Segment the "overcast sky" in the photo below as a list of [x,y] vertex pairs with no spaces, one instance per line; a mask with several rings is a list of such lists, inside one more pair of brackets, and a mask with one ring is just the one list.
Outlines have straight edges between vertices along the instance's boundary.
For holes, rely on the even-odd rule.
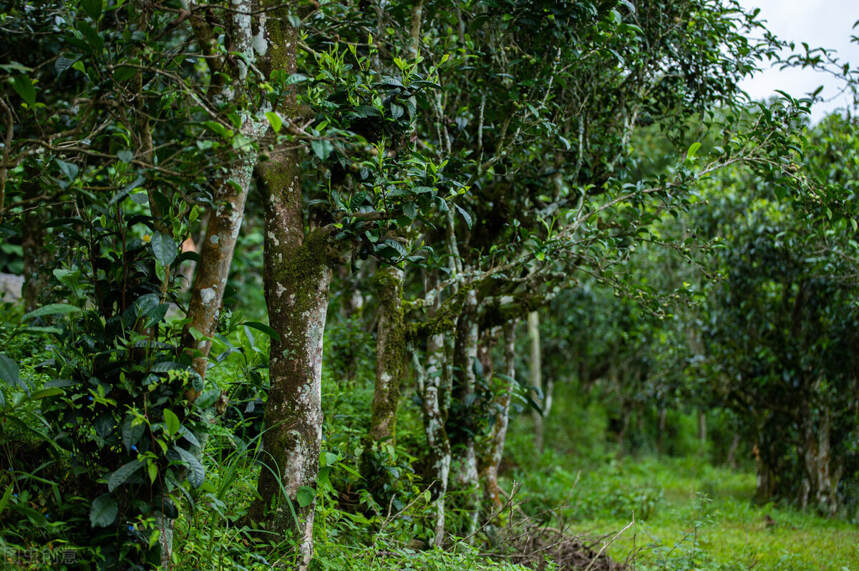
[[[767,21],[767,27],[781,39],[796,42],[798,47],[803,40],[813,47],[824,47],[837,50],[839,59],[849,61],[853,67],[859,66],[859,46],[850,42],[850,34],[859,35],[859,25],[855,30],[851,30],[853,23],[859,20],[859,0],[740,0],[747,9],[761,8],[759,17]],[[808,70],[763,70],[753,78],[742,83],[742,87],[755,99],[765,98],[773,94],[776,89],[780,89],[794,96],[802,96],[823,85],[822,97],[829,99],[838,93],[837,83],[829,75]],[[816,104],[812,111],[812,118],[815,122],[829,111],[847,105],[849,97],[843,96],[832,101]]]

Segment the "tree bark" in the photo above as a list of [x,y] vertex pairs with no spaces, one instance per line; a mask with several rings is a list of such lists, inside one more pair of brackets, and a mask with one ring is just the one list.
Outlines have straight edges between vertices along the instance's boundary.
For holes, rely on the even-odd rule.
[[495,417],[481,464],[481,474],[484,485],[485,493],[491,506],[497,510],[502,507],[502,492],[498,482],[498,471],[503,455],[509,421],[509,410],[515,383],[515,332],[516,322],[512,321],[504,325],[504,339],[505,377],[493,402],[494,406]]
[[[473,409],[476,385],[475,364],[478,359],[478,343],[477,300],[476,291],[472,289],[467,292],[464,310],[457,321],[454,360],[455,389],[464,413],[469,416],[474,413]],[[478,485],[478,474],[474,430],[467,429],[460,432],[462,441],[456,443],[462,450],[457,476],[457,483],[465,489],[470,489],[465,509],[468,514],[468,528],[466,534],[470,536],[476,530],[479,513],[479,494],[475,493]],[[461,420],[468,426],[474,425],[472,418],[467,417]]]
[[378,442],[384,439],[395,437],[396,417],[400,391],[400,384],[405,368],[405,351],[406,335],[402,299],[403,272],[397,268],[387,267],[379,270],[376,276],[375,283],[379,304],[379,315],[377,327],[376,352],[377,360],[373,403],[369,435],[371,442]]
[[[240,150],[234,163],[220,180],[213,198],[213,208],[209,213],[203,241],[199,246],[200,257],[191,287],[191,298],[187,314],[188,321],[183,334],[183,346],[192,356],[193,368],[201,377],[205,377],[212,338],[216,331],[224,293],[235,248],[244,215],[245,204],[259,154],[252,146],[249,150]],[[215,98],[225,101],[237,101],[246,96],[247,62],[255,63],[257,52],[270,52],[269,58],[259,65],[267,68],[274,54],[280,52],[272,43],[271,30],[266,28],[265,20],[260,19],[258,37],[263,39],[264,46],[272,44],[271,51],[258,44],[256,49],[251,16],[255,9],[255,3],[248,0],[234,0],[231,26],[233,47],[242,57],[236,58],[231,70],[233,77],[226,85],[213,81],[212,89],[219,85],[221,91]],[[240,133],[252,141],[258,140],[269,129],[263,114],[266,104],[259,108],[244,109],[241,113]],[[209,33],[200,18],[191,18],[192,27],[202,50],[206,52],[209,48]],[[218,56],[207,59],[213,72],[221,69],[227,61]],[[192,391],[188,400],[193,400],[199,395]],[[274,14],[270,14],[270,20],[275,21]],[[294,61],[294,45],[291,57]]]
[[297,567],[303,570],[309,564],[313,550],[312,534],[315,503],[315,491],[322,432],[321,381],[323,339],[332,269],[328,265],[328,241],[326,232],[317,229],[305,236],[297,152],[282,150],[258,168],[266,199],[264,269],[265,293],[270,325],[280,335],[270,341],[270,388],[265,412],[264,453],[258,484],[259,498],[249,513],[252,519],[269,522],[269,528],[278,533],[295,532],[299,544],[299,561]]
[[542,396],[537,400],[540,404],[541,411],[533,410],[532,415],[534,425],[534,436],[535,448],[541,453],[543,449],[544,427],[543,421],[545,409],[546,396],[543,391],[541,372],[541,345],[539,327],[539,314],[536,310],[528,313],[527,322],[530,345],[529,375],[531,384],[534,388],[535,394]]
[[451,461],[451,448],[445,425],[447,417],[446,395],[449,391],[449,379],[446,375],[446,368],[444,360],[444,334],[431,335],[427,342],[427,368],[421,365],[417,352],[413,352],[413,360],[415,367],[419,395],[421,399],[425,434],[427,441],[429,470],[433,485],[432,494],[435,510],[435,520],[433,546],[439,548],[443,547],[445,536],[445,498],[448,487]]
[[831,418],[828,410],[824,410],[817,416],[808,411],[804,425],[804,443],[802,453],[806,474],[806,478],[803,484],[803,491],[800,503],[804,510],[809,503],[823,514],[832,516],[838,511],[838,502],[837,489],[841,474],[841,467],[833,460],[830,442],[831,424]]

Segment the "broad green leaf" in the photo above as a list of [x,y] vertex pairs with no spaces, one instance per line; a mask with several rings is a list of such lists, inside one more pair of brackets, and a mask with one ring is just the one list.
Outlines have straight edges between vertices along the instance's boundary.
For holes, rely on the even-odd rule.
[[221,137],[227,139],[231,139],[233,136],[233,131],[230,129],[215,121],[204,121],[202,124]]
[[175,259],[178,254],[178,249],[176,244],[172,237],[166,235],[159,232],[155,232],[151,239],[151,244],[156,260],[163,266],[169,266]]
[[19,375],[19,369],[16,362],[4,354],[0,353],[0,378],[7,386],[16,387],[22,383]]
[[104,46],[104,41],[98,31],[85,21],[78,21],[77,28],[84,37],[89,45],[93,47],[96,52],[101,52]]
[[473,222],[472,216],[465,210],[457,204],[454,205],[456,209],[462,216],[465,221],[468,228],[471,229]]
[[94,21],[98,21],[102,11],[102,0],[81,0],[81,5],[89,17]]
[[315,489],[308,486],[300,486],[296,491],[296,500],[299,506],[303,508],[309,506],[314,500],[316,493]]
[[309,79],[306,75],[299,73],[293,73],[285,80],[284,84],[288,86],[306,81]]
[[317,157],[321,160],[325,160],[331,153],[334,149],[333,145],[330,140],[324,139],[315,139],[311,141],[311,147]]
[[90,511],[90,519],[92,527],[106,527],[112,524],[115,520],[118,512],[118,508],[116,500],[109,494],[103,494],[93,501]]
[[14,488],[14,484],[10,483],[3,495],[0,499],[0,514],[1,516],[9,502],[12,496]]
[[45,388],[35,392],[31,396],[31,400],[37,400],[50,397],[63,395],[64,391],[59,388],[54,387],[52,388]]
[[282,126],[282,120],[278,114],[274,112],[266,112],[265,115],[275,133],[279,133]]
[[129,414],[125,418],[121,426],[122,443],[127,451],[131,450],[133,445],[134,447],[143,435],[146,427],[142,421],[135,423],[135,417]]
[[43,306],[24,315],[22,320],[27,320],[50,315],[65,315],[80,312],[80,308],[73,305],[60,303]]
[[255,329],[264,333],[270,337],[276,340],[280,340],[280,335],[274,329],[269,326],[259,322],[244,322],[242,325]]
[[125,163],[130,163],[133,159],[134,155],[132,151],[125,149],[127,150],[122,150],[117,153],[119,160]]
[[111,474],[108,480],[108,490],[111,492],[125,482],[133,474],[142,467],[142,462],[139,460],[133,460],[133,461],[126,463]]
[[11,78],[12,87],[21,98],[31,107],[35,105],[36,97],[36,91],[34,86],[29,77],[22,75],[18,75]]
[[178,433],[181,426],[181,424],[177,416],[169,409],[163,409],[164,421],[164,428],[166,433],[171,437]]
[[175,445],[172,449],[177,452],[183,461],[187,466],[189,470],[188,475],[188,480],[194,488],[200,487],[205,479],[205,469],[198,458],[192,453]]
[[690,145],[689,150],[688,148],[686,159],[689,160],[693,160],[702,143],[696,141]]

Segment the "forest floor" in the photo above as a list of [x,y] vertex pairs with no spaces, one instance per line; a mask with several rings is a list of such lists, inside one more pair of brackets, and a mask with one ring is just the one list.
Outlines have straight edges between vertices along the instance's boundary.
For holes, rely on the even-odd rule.
[[[625,458],[588,473],[574,474],[571,508],[557,512],[571,530],[580,534],[605,536],[608,540],[632,521],[632,512],[637,509],[636,521],[610,544],[606,551],[617,561],[633,560],[632,569],[701,570],[782,570],[859,571],[859,526],[843,520],[825,519],[784,506],[769,504],[756,506],[752,501],[755,485],[754,474],[714,467],[696,458],[669,459]],[[570,473],[556,468],[554,479],[569,485]]]

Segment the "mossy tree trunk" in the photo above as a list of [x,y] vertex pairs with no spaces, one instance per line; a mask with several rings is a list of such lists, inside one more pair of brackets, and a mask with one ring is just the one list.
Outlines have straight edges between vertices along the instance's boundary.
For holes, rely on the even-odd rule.
[[[199,260],[191,287],[191,296],[183,338],[183,346],[192,356],[194,369],[201,377],[205,377],[211,342],[216,330],[235,248],[244,216],[245,205],[259,154],[255,147],[249,145],[238,151],[234,161],[219,174],[202,242],[199,246]],[[234,0],[230,26],[232,51],[240,52],[241,58],[226,58],[212,51],[214,29],[201,18],[191,18],[192,27],[212,73],[216,78],[209,89],[217,91],[211,94],[215,100],[235,104],[246,98],[247,64],[257,62],[262,68],[270,67],[265,57],[261,60],[256,57],[267,52],[271,37],[264,18],[254,22],[251,15],[257,13],[256,2],[249,0]],[[258,141],[269,127],[264,115],[268,104],[263,104],[258,108],[240,109],[241,124],[239,132],[250,141]],[[230,81],[225,80],[224,71],[229,71]]]
[[258,484],[259,499],[248,515],[278,533],[295,532],[299,545],[299,569],[309,564],[313,549],[312,533],[315,503],[315,491],[322,432],[321,382],[323,338],[332,272],[327,262],[328,239],[324,230],[313,230],[305,236],[297,152],[289,150],[273,154],[271,160],[259,165],[260,178],[266,198],[264,270],[265,293],[270,325],[280,335],[271,341],[269,370],[270,388],[265,412],[264,453]]
[[831,416],[828,410],[824,409],[816,414],[809,410],[804,423],[803,433],[803,444],[801,453],[805,468],[806,478],[803,483],[800,501],[801,506],[805,508],[810,504],[813,508],[828,516],[834,515],[839,509],[837,489],[841,476],[842,468],[840,464],[833,456],[831,448]]
[[393,267],[385,267],[376,272],[375,287],[379,303],[379,314],[377,327],[375,384],[369,435],[370,441],[375,443],[382,440],[395,437],[396,417],[400,393],[400,383],[404,374],[406,355],[405,351],[406,333],[402,301],[403,271]]
[[433,543],[434,547],[442,547],[445,539],[445,500],[449,482],[450,467],[452,458],[450,441],[446,429],[446,425],[450,387],[450,379],[446,374],[444,348],[445,340],[442,334],[430,335],[427,341],[427,367],[423,369],[415,352],[414,357],[417,372],[418,390],[421,399],[425,434],[427,441],[427,451],[429,470],[429,477],[433,483],[432,494],[435,510],[435,521]]
[[459,436],[454,444],[461,451],[458,465],[457,482],[463,488],[472,490],[467,499],[465,508],[468,514],[468,525],[467,534],[471,535],[476,528],[479,515],[479,494],[475,492],[478,485],[478,475],[474,428],[477,423],[473,417],[474,411],[476,382],[475,365],[478,361],[478,346],[479,328],[477,320],[477,298],[475,289],[467,292],[463,310],[457,321],[453,360],[454,368],[454,386],[462,417],[455,420],[459,425],[457,432]]
[[[504,375],[498,388],[499,389],[493,400],[494,421],[481,457],[481,478],[483,482],[486,496],[491,507],[497,510],[502,507],[502,492],[498,482],[498,471],[503,455],[509,421],[509,410],[515,383],[515,333],[516,321],[511,321],[504,325]],[[490,381],[495,387],[495,380]]]
[[[299,545],[294,568],[307,569],[313,554],[313,528],[316,484],[322,436],[321,384],[323,341],[332,272],[328,232],[324,229],[305,229],[299,151],[288,147],[276,147],[270,150],[268,159],[257,165],[257,180],[265,198],[264,287],[270,327],[278,334],[271,340],[269,366],[270,387],[265,410],[262,465],[257,485],[260,498],[251,508],[249,516],[280,536],[292,535]],[[271,0],[254,7],[251,13],[266,14],[265,37],[268,48],[261,68],[267,76],[275,70],[288,74],[295,73],[298,32],[289,22],[289,4]],[[294,94],[288,93],[273,109],[290,120],[295,118],[297,110]]]

